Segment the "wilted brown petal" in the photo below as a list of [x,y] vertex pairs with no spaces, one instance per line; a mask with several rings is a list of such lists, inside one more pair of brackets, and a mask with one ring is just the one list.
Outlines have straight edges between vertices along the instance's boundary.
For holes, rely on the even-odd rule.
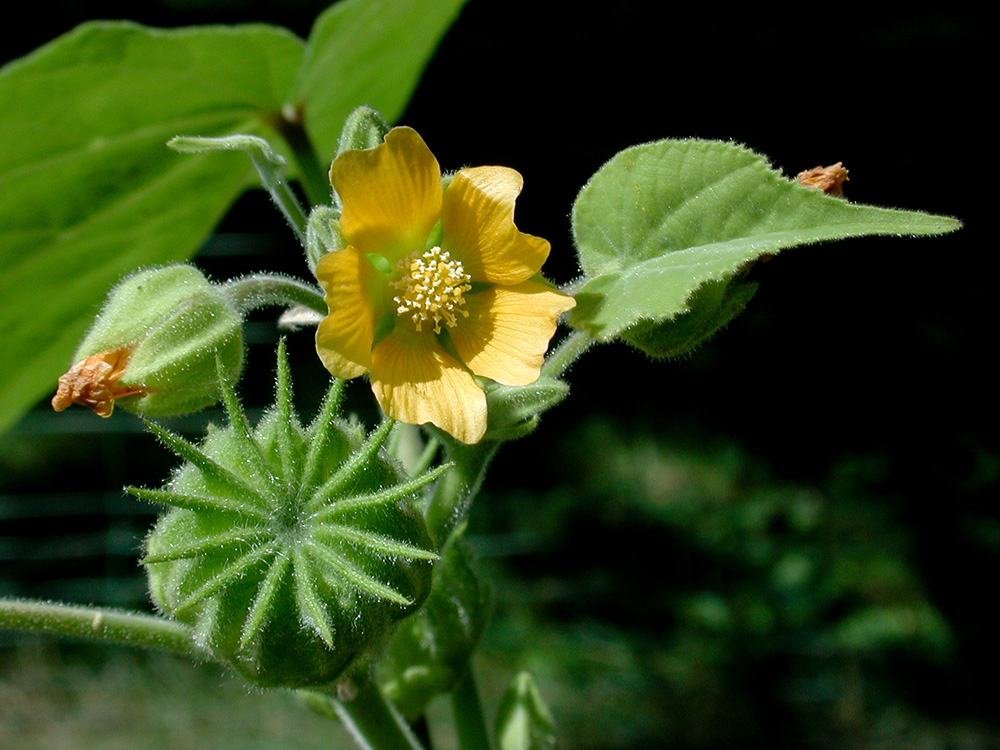
[[825,194],[829,194],[840,197],[844,195],[842,186],[844,182],[848,181],[848,170],[842,166],[842,161],[826,167],[819,166],[799,173],[796,178],[801,185],[809,188],[822,190]]
[[124,373],[132,352],[130,347],[124,346],[116,349],[97,353],[73,365],[68,372],[59,378],[57,392],[51,402],[53,409],[59,413],[74,403],[90,408],[100,417],[109,417],[113,413],[115,399],[136,395],[144,395],[147,391],[140,387],[119,386],[118,382]]

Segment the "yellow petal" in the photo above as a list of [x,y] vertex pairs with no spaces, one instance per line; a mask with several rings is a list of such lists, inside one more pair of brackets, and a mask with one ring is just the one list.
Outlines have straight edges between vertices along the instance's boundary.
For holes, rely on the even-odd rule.
[[574,299],[537,282],[527,281],[510,287],[498,286],[466,296],[464,309],[470,313],[468,318],[459,320],[458,325],[448,330],[456,350],[464,363],[477,375],[490,378],[505,385],[520,386],[534,382],[538,377],[549,342],[555,331],[557,317],[575,306]]
[[378,253],[387,257],[391,264],[411,251],[424,249],[425,242],[440,214],[442,197],[440,168],[436,159],[420,136],[411,128],[399,127],[388,132],[384,142],[374,149],[345,151],[332,164],[330,178],[344,205],[340,223],[346,241],[364,253]]
[[452,357],[446,352],[429,332],[418,333],[398,324],[393,332],[375,346],[372,352],[371,378],[373,391],[383,410],[389,417],[411,424],[432,423],[466,444],[477,443],[486,431],[487,411],[485,394],[476,384],[472,376]]
[[441,247],[462,262],[466,272],[476,281],[499,283],[509,285],[525,281],[540,270],[551,249],[547,240],[519,232],[513,221],[514,204],[523,184],[521,174],[509,168],[488,166],[461,170],[455,175],[444,196],[441,212],[443,237]]
[[327,317],[319,324],[316,335],[317,352],[325,367],[336,377],[347,379],[359,376],[371,368],[371,352],[376,322],[382,313],[380,299],[383,293],[385,283],[380,274],[356,248],[349,246],[344,249],[324,255],[317,264],[316,275],[326,293],[325,298],[329,311]]

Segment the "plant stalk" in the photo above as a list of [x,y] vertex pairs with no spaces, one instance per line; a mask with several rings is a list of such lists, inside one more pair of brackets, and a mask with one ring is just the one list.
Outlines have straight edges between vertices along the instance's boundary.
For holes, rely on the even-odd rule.
[[295,110],[290,118],[287,114],[283,114],[280,130],[290,147],[298,164],[300,181],[310,205],[315,206],[332,204],[332,187],[329,181],[328,173],[329,165],[324,168],[316,152],[305,128],[301,112]]
[[357,693],[349,700],[331,699],[331,704],[336,714],[361,750],[424,750],[423,746],[416,737],[403,717],[391,705],[373,680],[365,680],[357,684]]
[[168,141],[168,146],[182,153],[206,153],[211,151],[232,150],[240,150],[247,154],[256,170],[262,185],[268,192],[292,229],[303,248],[306,248],[306,228],[308,216],[285,177],[286,159],[274,151],[268,141],[258,136],[238,134],[221,137],[178,136]]
[[203,661],[207,655],[194,644],[193,629],[189,626],[157,616],[102,608],[15,599],[0,599],[0,627],[16,630],[46,633],[87,639],[112,644],[169,651]]
[[272,305],[303,306],[324,316],[328,311],[324,298],[317,287],[292,277],[261,273],[235,279],[223,285],[222,289],[243,313],[263,306]]
[[470,665],[451,695],[451,699],[456,730],[461,750],[489,750],[492,746],[487,728],[477,687]]
[[453,464],[438,483],[425,511],[427,526],[438,550],[442,549],[453,532],[465,522],[473,499],[481,486],[487,469],[500,444],[489,439],[473,445],[466,445],[450,440],[447,457]]
[[541,369],[541,375],[557,378],[561,377],[579,357],[589,349],[596,341],[590,334],[579,330],[573,330],[565,337],[546,359]]

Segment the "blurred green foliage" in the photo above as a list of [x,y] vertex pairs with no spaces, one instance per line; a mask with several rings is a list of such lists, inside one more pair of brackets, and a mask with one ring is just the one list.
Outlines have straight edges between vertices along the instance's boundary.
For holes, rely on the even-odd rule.
[[198,750],[207,746],[224,750],[314,750],[353,747],[352,742],[338,725],[309,711],[289,692],[249,693],[243,684],[211,667],[199,667],[172,656],[139,652],[69,648],[50,640],[10,653],[0,652],[0,746],[8,750],[136,750]]
[[[495,708],[514,673],[529,668],[556,719],[561,746],[575,748],[775,748],[861,750],[907,747],[993,749],[1000,740],[1000,727],[966,697],[977,693],[989,705],[988,681],[972,677],[988,674],[999,656],[976,599],[957,609],[931,582],[949,574],[952,554],[926,561],[911,499],[895,490],[894,468],[885,455],[843,457],[816,483],[783,479],[760,457],[730,439],[632,429],[622,420],[595,416],[546,449],[552,476],[522,475],[514,487],[501,459],[494,474],[501,490],[486,493],[473,514],[473,541],[496,594],[496,610],[476,666],[487,705]],[[105,722],[104,714],[70,707],[76,701],[89,704],[102,679],[118,685],[119,666],[64,670],[58,661],[31,666],[8,650],[0,667],[0,695],[23,696],[28,678],[46,712],[33,721],[9,711],[0,725],[78,732],[98,736],[89,722]],[[965,531],[965,546],[977,551],[984,572],[997,569],[1000,522],[970,504],[939,508],[938,518],[944,551],[958,548],[947,532],[953,525]],[[232,688],[195,676],[175,680],[168,695],[181,715],[228,696]],[[1000,476],[996,457],[983,448],[964,481],[966,488],[987,494]],[[52,464],[65,442],[37,439],[37,464]],[[159,453],[154,445],[130,447],[131,466]],[[19,472],[38,478],[34,468],[0,460],[8,480]],[[277,724],[300,706],[270,706]],[[967,581],[954,579],[949,587],[960,594]],[[222,719],[208,734],[225,735]],[[49,566],[68,575],[64,559]],[[79,496],[91,513],[102,507]],[[129,658],[107,652],[110,661]],[[153,733],[157,708],[151,702]]]
[[870,748],[915,737],[935,748],[956,732],[971,733],[973,747],[995,747],[997,728],[970,729],[976,720],[923,716],[942,695],[918,695],[915,686],[956,670],[954,630],[928,593],[914,550],[914,530],[901,522],[903,502],[878,493],[887,468],[879,457],[843,459],[820,486],[785,482],[734,442],[701,443],[630,432],[620,423],[594,418],[564,443],[559,481],[543,497],[519,491],[482,499],[489,516],[480,516],[480,551],[497,566],[499,611],[485,650],[495,665],[513,651],[536,674],[570,748],[669,747]]

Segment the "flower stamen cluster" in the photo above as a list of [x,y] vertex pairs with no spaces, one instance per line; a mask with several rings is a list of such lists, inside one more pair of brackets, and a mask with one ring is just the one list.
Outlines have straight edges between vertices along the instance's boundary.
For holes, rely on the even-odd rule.
[[460,261],[452,259],[450,253],[436,246],[422,253],[414,252],[402,259],[397,267],[397,272],[404,274],[399,280],[389,283],[399,294],[393,297],[398,315],[408,316],[417,332],[422,331],[423,324],[433,322],[433,333],[441,333],[442,320],[448,328],[454,328],[458,322],[456,315],[469,316],[468,311],[461,309],[465,303],[464,294],[472,289],[471,280]]

